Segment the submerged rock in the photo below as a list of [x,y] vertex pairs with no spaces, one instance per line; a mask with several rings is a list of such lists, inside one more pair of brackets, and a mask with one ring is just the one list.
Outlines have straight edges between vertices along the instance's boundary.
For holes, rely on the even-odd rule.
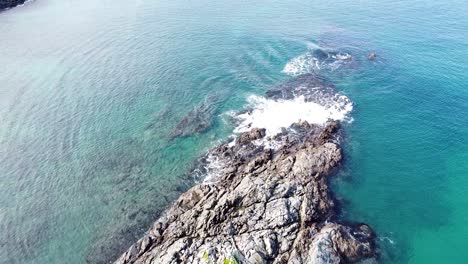
[[374,233],[367,225],[350,226],[337,223],[335,217],[335,204],[327,184],[330,173],[342,159],[341,149],[335,140],[338,124],[330,121],[324,127],[303,122],[294,124],[294,130],[302,135],[284,133],[275,138],[279,145],[276,149],[268,149],[254,142],[264,137],[264,131],[257,129],[241,134],[234,144],[222,144],[209,153],[218,157],[223,162],[222,173],[214,183],[196,185],[180,197],[161,219],[153,225],[148,233],[119,258],[115,263],[223,263],[231,260],[235,263],[345,263],[355,262],[374,255]]
[[191,111],[179,122],[174,129],[170,134],[171,139],[172,138],[188,136],[197,133],[201,133],[207,130],[212,124],[212,112],[210,108],[203,104],[202,104]]
[[186,115],[179,121],[175,127],[170,133],[170,138],[173,139],[177,137],[183,137],[190,136],[194,134],[199,134],[205,132],[212,126],[213,122],[213,117],[216,111],[217,104],[221,102],[223,98],[216,94],[205,97],[203,102],[195,107]]
[[373,60],[377,58],[377,54],[375,53],[370,53],[368,56],[369,61],[370,60]]

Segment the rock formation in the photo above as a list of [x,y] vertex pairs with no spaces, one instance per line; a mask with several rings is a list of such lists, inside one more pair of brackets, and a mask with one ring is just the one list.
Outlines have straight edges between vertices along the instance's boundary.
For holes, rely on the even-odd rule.
[[[119,264],[132,263],[264,263],[352,263],[375,256],[375,236],[370,227],[364,224],[343,224],[337,219],[335,202],[328,186],[329,178],[342,159],[341,149],[338,143],[339,123],[331,120],[323,125],[310,124],[304,121],[295,123],[278,135],[267,137],[264,129],[254,128],[250,131],[239,135],[233,141],[224,143],[213,149],[203,158],[198,169],[212,176],[210,182],[204,182],[193,187],[176,200],[163,216],[155,222],[146,235],[129,248],[115,263]],[[320,94],[330,92],[332,87],[325,84],[323,79],[308,75],[295,80],[296,85],[282,85],[266,93],[269,98],[287,98],[293,94],[305,96],[312,100],[318,95],[318,87],[323,87]],[[311,84],[307,90],[304,82]]]
[[192,188],[180,197],[160,220],[156,222],[147,234],[122,255],[116,263],[228,263],[292,263],[344,263],[355,262],[374,254],[374,234],[366,224],[348,226],[335,222],[334,202],[327,184],[331,170],[341,161],[341,150],[334,137],[339,125],[331,121],[323,127],[302,122],[294,124],[295,133],[285,133],[273,139],[280,145],[275,149],[269,149],[255,143],[264,138],[264,131],[258,128],[239,136],[234,145],[226,143],[214,149],[209,155],[216,155],[225,165],[214,183],[202,183]]

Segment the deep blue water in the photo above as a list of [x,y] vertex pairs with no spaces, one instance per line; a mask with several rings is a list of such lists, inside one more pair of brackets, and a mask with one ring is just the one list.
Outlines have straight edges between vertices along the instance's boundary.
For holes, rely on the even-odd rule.
[[[380,263],[464,263],[468,257],[466,246],[468,211],[468,103],[468,2],[461,0],[435,1],[422,0],[410,1],[266,1],[147,1],[37,0],[0,14],[0,263],[60,263],[107,262],[142,234],[166,206],[195,181],[188,172],[197,157],[232,133],[233,126],[225,120],[225,113],[243,108],[249,95],[262,94],[268,88],[292,77],[283,72],[283,68],[295,58],[318,48],[347,52],[356,60],[352,66],[321,70],[355,104],[352,113],[353,122],[344,124],[346,160],[333,185],[343,206],[342,218],[369,223],[378,232],[381,251]],[[211,122],[210,128],[202,133],[171,139],[176,124],[192,111],[204,108],[203,117]],[[366,59],[368,52],[376,52],[378,56],[373,62]]]

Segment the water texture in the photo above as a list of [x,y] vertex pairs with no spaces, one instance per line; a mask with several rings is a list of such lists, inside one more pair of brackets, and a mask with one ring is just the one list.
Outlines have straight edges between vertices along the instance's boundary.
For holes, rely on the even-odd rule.
[[[200,179],[187,173],[206,150],[229,137],[238,124],[232,114],[247,108],[266,109],[279,107],[261,96],[267,89],[305,73],[320,73],[328,78],[347,101],[337,110],[344,121],[345,162],[333,185],[339,196],[343,218],[366,222],[376,229],[380,240],[381,263],[464,263],[468,256],[466,246],[468,211],[468,143],[468,103],[468,31],[468,4],[462,0],[434,1],[296,1],[205,1],[90,1],[36,0],[0,13],[0,263],[106,263],[114,259],[143,233],[171,201]],[[302,108],[301,101],[293,107],[281,104],[298,118],[297,111],[313,113],[324,109],[317,106]],[[265,122],[271,116],[260,113],[243,119]],[[374,51],[378,57],[370,62],[366,56]]]

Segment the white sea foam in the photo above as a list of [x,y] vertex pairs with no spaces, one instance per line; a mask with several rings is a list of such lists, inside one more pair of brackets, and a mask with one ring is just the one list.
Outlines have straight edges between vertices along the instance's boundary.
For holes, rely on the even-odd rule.
[[353,108],[352,103],[346,96],[337,94],[335,97],[329,98],[329,102],[324,105],[313,102],[307,102],[302,95],[292,100],[275,100],[269,99],[259,96],[253,95],[248,98],[248,101],[253,110],[234,117],[240,122],[234,131],[236,133],[246,132],[253,128],[266,128],[266,136],[273,136],[281,132],[282,128],[286,128],[295,122],[302,120],[315,124],[324,124],[328,119],[339,120],[345,120]]
[[224,166],[224,164],[219,157],[209,154],[206,159],[206,164],[204,168],[206,171],[205,177],[203,179],[203,183],[207,184],[215,182],[218,177],[222,174]]
[[283,72],[292,75],[297,75],[307,73],[311,71],[313,69],[320,69],[320,64],[319,66],[318,60],[309,54],[305,54],[294,58],[286,64],[284,68],[283,67]]
[[283,69],[284,73],[294,76],[307,73],[311,73],[322,69],[335,70],[347,63],[351,62],[352,58],[351,54],[345,53],[335,53],[331,52],[327,53],[327,57],[322,59],[315,57],[313,52],[308,52],[306,53],[294,58],[287,63]]

